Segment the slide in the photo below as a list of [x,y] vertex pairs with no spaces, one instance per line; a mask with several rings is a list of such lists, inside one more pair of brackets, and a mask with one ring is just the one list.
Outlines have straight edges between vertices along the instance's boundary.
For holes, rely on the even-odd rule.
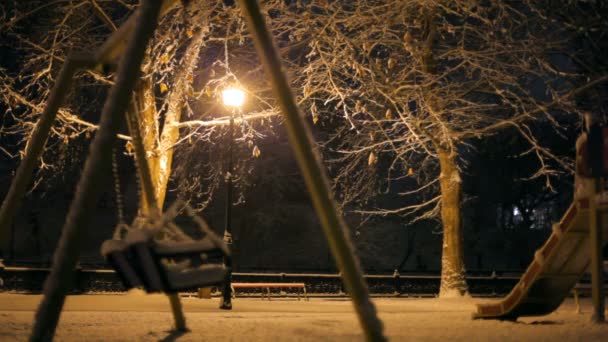
[[[536,251],[534,259],[518,283],[506,297],[499,302],[477,305],[477,312],[473,314],[473,319],[493,319],[514,320],[521,316],[538,316],[548,314],[555,310],[569,294],[572,289],[588,269],[590,264],[589,219],[589,199],[581,199],[574,202],[565,213],[560,222],[553,225],[553,232],[544,245]],[[604,221],[608,220],[608,203],[601,201],[598,207]],[[603,237],[607,236],[608,231],[606,223],[603,228]]]

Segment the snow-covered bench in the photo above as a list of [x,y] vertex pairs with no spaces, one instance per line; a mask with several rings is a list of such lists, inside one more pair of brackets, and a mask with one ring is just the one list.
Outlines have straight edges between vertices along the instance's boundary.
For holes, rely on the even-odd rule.
[[[281,289],[294,288],[303,290],[303,295],[306,301],[308,300],[306,287],[305,283],[232,283],[232,292],[234,297],[236,297],[236,289],[239,288],[243,289],[244,288],[257,288],[266,289],[266,295],[269,301],[271,293],[270,290],[272,288]],[[298,291],[298,300],[300,300],[300,294]],[[265,295],[262,293],[262,297]]]
[[[579,313],[581,312],[580,307],[579,295],[585,294],[587,295],[591,294],[592,286],[590,283],[577,283],[573,289],[572,288],[572,292],[574,299],[576,307],[576,312]],[[603,288],[604,296],[608,295],[608,283],[604,283]]]
[[[583,283],[579,282],[573,287],[572,292],[575,302],[577,312],[580,313],[580,305],[579,298],[581,294],[587,295],[591,294],[592,288],[591,283]],[[606,281],[608,274],[608,261],[604,260],[603,263],[603,277]],[[608,282],[605,282],[603,286],[603,292],[606,297],[608,294]]]

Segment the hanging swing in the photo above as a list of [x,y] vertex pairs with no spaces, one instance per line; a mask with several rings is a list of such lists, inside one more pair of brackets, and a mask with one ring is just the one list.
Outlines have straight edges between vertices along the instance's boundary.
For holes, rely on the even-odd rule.
[[[126,289],[141,288],[150,293],[159,292],[172,293],[207,286],[220,285],[225,282],[230,270],[221,262],[222,258],[230,258],[230,252],[224,243],[207,225],[204,220],[197,216],[192,208],[184,202],[178,201],[155,222],[150,220],[141,228],[129,228],[125,238],[120,240],[116,239],[107,240],[102,244],[101,253],[116,271]],[[205,235],[202,239],[192,240],[175,224],[174,220],[182,209]],[[154,238],[167,229],[179,232],[181,241],[159,241]]]
[[[223,259],[230,260],[231,256],[228,248],[221,238],[209,228],[208,224],[185,202],[177,201],[164,213],[159,218],[147,217],[136,218],[131,226],[125,223],[123,200],[117,163],[115,153],[112,153],[112,172],[114,177],[118,220],[112,239],[104,241],[101,247],[101,253],[110,265],[114,268],[126,289],[141,288],[150,293],[158,292],[171,293],[207,286],[220,285],[228,281],[231,273],[230,268],[225,266]],[[197,227],[203,235],[202,239],[194,240],[176,224],[174,219],[182,213],[186,215]],[[157,240],[157,236],[163,236],[172,240]]]

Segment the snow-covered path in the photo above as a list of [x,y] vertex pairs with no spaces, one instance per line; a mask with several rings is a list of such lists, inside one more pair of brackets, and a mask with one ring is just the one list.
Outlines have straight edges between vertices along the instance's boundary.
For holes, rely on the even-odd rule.
[[[219,311],[217,299],[182,298],[190,331],[182,335],[171,332],[172,319],[166,297],[159,295],[99,295],[68,296],[56,336],[57,341],[205,341],[362,341],[362,335],[350,302],[342,299],[313,299],[309,301],[300,301],[288,299],[265,300],[257,299],[235,299],[233,311]],[[608,324],[596,325],[589,322],[591,306],[588,299],[583,299],[583,314],[577,314],[572,300],[568,300],[555,312],[548,316],[521,319],[517,322],[484,321],[470,320],[475,304],[483,299],[397,299],[375,299],[387,336],[394,341],[608,341]],[[0,294],[0,341],[25,341],[29,334],[35,309],[41,297],[37,295],[6,294]]]

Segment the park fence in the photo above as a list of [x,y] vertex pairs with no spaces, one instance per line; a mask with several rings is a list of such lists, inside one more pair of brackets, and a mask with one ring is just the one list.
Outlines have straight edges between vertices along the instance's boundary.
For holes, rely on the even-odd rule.
[[[377,296],[432,297],[439,293],[440,275],[436,273],[412,273],[402,274],[395,272],[391,274],[366,274],[364,277],[372,295]],[[305,283],[307,292],[311,296],[347,296],[339,273],[295,273],[273,272],[234,272],[232,279],[235,283]],[[5,266],[0,263],[0,291],[5,291],[25,293],[41,293],[44,282],[50,271],[50,267],[12,266]],[[71,289],[71,294],[98,292],[120,292],[125,291],[117,275],[113,270],[96,268],[78,267],[75,271],[74,280]],[[478,272],[467,274],[467,280],[470,294],[477,296],[500,296],[509,292],[519,279],[521,274],[491,271],[489,272]],[[261,296],[261,289],[243,289],[238,295],[251,296]],[[193,294],[198,289],[192,289]]]

